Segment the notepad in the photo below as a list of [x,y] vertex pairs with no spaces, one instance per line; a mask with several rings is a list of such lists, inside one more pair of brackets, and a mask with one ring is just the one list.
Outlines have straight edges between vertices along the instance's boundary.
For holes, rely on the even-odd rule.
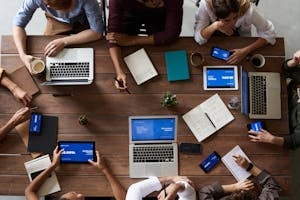
[[[51,164],[51,161],[49,156],[48,154],[30,161],[24,163],[25,168],[27,172],[30,182],[35,178],[43,171],[48,168]],[[41,196],[43,196],[57,192],[61,190],[60,186],[58,182],[57,177],[54,171],[53,171],[50,176],[46,179],[38,191],[38,195]]]
[[158,75],[158,74],[149,57],[146,52],[144,48],[141,49],[125,57],[124,56],[124,60],[129,69],[137,84],[138,85],[139,85]]
[[224,164],[232,174],[235,178],[237,181],[241,181],[247,179],[250,175],[251,177],[251,173],[250,173],[243,168],[238,165],[233,159],[233,155],[240,155],[244,157],[250,162],[250,160],[240,147],[241,146],[237,145],[221,159]]
[[233,120],[234,118],[233,116],[222,100],[218,94],[215,94],[182,116],[185,122],[191,130],[194,135],[199,143],[214,133]]
[[165,52],[165,57],[167,72],[168,81],[186,80],[190,78],[188,64],[186,51],[184,50],[179,50],[177,51],[171,51]]

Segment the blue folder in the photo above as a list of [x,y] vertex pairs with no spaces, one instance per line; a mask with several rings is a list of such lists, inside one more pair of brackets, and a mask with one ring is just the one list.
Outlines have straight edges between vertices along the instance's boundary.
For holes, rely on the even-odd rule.
[[190,78],[188,64],[187,58],[187,54],[185,50],[180,50],[176,51],[171,51],[165,52],[165,56],[167,72],[168,81],[186,80]]

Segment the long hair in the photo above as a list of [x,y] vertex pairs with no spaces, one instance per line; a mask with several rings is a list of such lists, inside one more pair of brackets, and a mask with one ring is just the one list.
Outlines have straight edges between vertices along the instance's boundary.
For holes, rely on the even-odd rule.
[[72,5],[72,0],[44,0],[45,4],[49,5],[52,8],[58,10],[65,10],[70,9],[70,8]]

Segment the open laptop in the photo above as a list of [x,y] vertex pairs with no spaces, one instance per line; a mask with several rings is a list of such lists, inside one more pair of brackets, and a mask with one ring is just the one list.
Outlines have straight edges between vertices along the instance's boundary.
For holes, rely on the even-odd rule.
[[176,141],[177,139],[177,116],[171,115],[165,116],[130,116],[129,119],[129,173],[131,178],[145,178],[151,176],[171,176],[178,175],[178,149]]
[[281,119],[281,89],[280,74],[275,72],[248,72],[243,68],[241,66],[241,103],[242,101],[241,109],[242,113],[248,115],[250,119]]
[[93,48],[64,48],[58,55],[54,57],[46,57],[46,82],[43,83],[43,85],[82,85],[91,84],[93,80],[94,74],[94,57]]

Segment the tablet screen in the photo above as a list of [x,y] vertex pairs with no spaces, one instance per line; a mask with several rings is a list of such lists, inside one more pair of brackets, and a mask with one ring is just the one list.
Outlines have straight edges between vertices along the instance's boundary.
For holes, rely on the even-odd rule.
[[95,160],[95,143],[90,141],[82,141],[78,142],[72,141],[60,141],[59,144],[59,149],[64,149],[64,150],[61,155],[61,162],[64,163],[88,163],[88,160]]
[[233,90],[238,89],[238,83],[237,78],[238,80],[237,74],[237,70],[236,66],[220,66],[216,67],[214,66],[210,67],[206,66],[204,72],[204,89],[209,90]]

